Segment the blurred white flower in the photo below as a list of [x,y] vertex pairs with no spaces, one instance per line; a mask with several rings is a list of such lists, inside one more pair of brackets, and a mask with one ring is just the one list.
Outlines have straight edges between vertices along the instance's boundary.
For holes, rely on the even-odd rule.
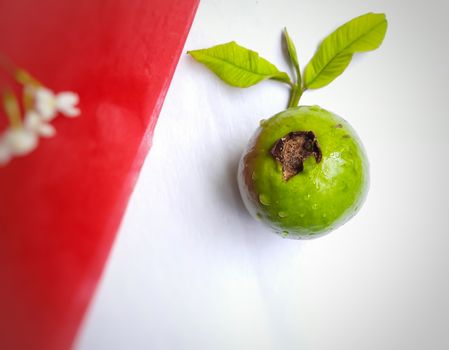
[[48,123],[35,111],[31,110],[26,113],[22,126],[7,129],[0,137],[0,165],[5,165],[15,156],[23,156],[32,152],[38,145],[39,137],[49,138],[55,135],[56,131],[52,125]]
[[17,128],[11,128],[7,130],[4,134],[2,142],[3,147],[9,148],[5,151],[9,152],[11,156],[22,156],[28,154],[36,148],[38,144],[38,135],[34,131],[27,129],[23,127]]
[[30,131],[34,132],[40,136],[47,138],[52,137],[56,134],[55,128],[44,120],[43,117],[36,112],[32,110],[26,113],[24,121],[24,128]]
[[49,123],[60,114],[69,117],[75,117],[81,114],[80,109],[76,106],[79,102],[79,97],[76,93],[67,91],[55,94],[52,90],[46,88],[24,71],[18,81],[23,87],[23,104],[22,109],[25,110],[25,115],[21,119],[20,110],[17,99],[13,93],[8,94],[4,99],[8,98],[10,103],[5,107],[5,111],[10,121],[10,127],[0,134],[0,166],[7,164],[14,156],[23,156],[32,152],[38,145],[40,137],[49,138],[56,135],[56,129]]
[[68,117],[75,117],[80,114],[80,110],[76,106],[79,101],[79,97],[76,93],[70,92],[63,92],[56,94],[50,90],[42,87],[39,87],[35,89],[34,97],[35,95],[35,106],[36,110],[42,117],[46,121],[50,121],[55,118],[58,113],[59,112]]

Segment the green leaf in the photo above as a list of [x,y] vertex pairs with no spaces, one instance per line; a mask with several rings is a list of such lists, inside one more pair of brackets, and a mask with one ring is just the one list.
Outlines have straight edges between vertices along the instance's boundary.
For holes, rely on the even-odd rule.
[[260,57],[258,53],[240,46],[235,41],[205,49],[189,51],[187,53],[191,55],[194,59],[205,65],[224,81],[232,86],[244,88],[254,85],[266,79],[272,79],[281,81],[290,84],[290,77],[284,72],[279,71],[275,66],[264,58]]
[[297,52],[294,44],[292,40],[287,31],[287,28],[284,28],[284,34],[290,59],[295,70],[297,78],[297,85],[301,87],[301,76],[298,58],[297,56]]
[[306,88],[313,89],[321,88],[331,82],[342,73],[349,64],[354,53],[370,51],[378,48],[381,44],[384,38],[387,27],[387,21],[384,14],[369,13],[355,18],[343,25],[323,40],[305,70],[304,77],[304,84]]

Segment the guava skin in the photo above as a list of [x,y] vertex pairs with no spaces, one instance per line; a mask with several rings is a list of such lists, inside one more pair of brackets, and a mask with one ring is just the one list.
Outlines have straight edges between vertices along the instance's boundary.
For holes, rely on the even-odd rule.
[[[252,216],[268,225],[277,233],[287,238],[305,239],[318,237],[335,229],[346,222],[358,212],[367,194],[369,183],[369,164],[362,144],[356,133],[346,121],[336,115],[317,106],[302,106],[290,108],[262,122],[250,141],[240,160],[238,172],[238,185],[245,205]],[[315,134],[323,156],[319,164],[312,156],[304,160],[304,170],[286,181],[283,178],[281,163],[273,158],[270,151],[276,141],[293,131],[311,131]]]

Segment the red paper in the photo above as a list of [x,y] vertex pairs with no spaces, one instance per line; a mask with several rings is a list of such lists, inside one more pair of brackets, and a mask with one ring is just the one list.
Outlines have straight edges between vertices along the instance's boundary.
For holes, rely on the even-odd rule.
[[[167,89],[181,51],[197,5],[197,0],[120,0],[112,1],[90,0],[67,1],[53,0],[0,0],[0,53],[7,55],[16,65],[26,70],[49,88],[57,92],[69,90],[79,94],[81,114],[78,118],[56,118],[52,124],[58,130],[55,137],[41,140],[36,150],[26,156],[14,158],[6,167],[0,167],[0,349],[65,349],[70,347],[100,275],[140,168],[150,145],[152,132]],[[4,119],[0,123],[0,131],[4,130],[6,123]]]

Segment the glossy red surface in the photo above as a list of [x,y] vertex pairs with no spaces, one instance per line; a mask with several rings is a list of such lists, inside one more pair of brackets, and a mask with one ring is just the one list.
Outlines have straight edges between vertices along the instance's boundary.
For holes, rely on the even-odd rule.
[[64,349],[70,347],[100,275],[143,160],[150,146],[152,132],[166,92],[180,54],[197,5],[197,0],[118,0],[114,1],[88,0],[70,1],[48,0],[0,0],[0,51],[8,56],[19,66],[27,70],[54,91],[75,90],[80,96],[81,117],[74,119],[59,117],[53,123],[58,133],[56,137],[42,140],[38,148],[26,157],[14,159],[9,165],[0,169],[0,349]]

